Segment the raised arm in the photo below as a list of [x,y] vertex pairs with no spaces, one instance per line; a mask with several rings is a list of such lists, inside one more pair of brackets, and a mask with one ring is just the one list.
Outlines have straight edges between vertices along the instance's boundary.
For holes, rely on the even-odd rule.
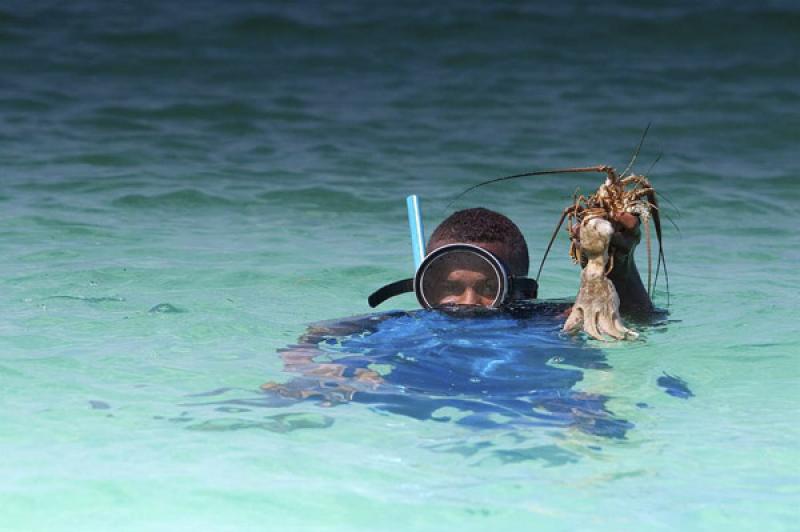
[[640,221],[638,216],[628,213],[621,213],[613,221],[615,232],[610,243],[614,247],[613,267],[608,277],[614,285],[620,300],[620,312],[634,317],[645,317],[653,311],[654,307],[640,276],[634,258],[635,250],[641,239]]
[[[640,221],[638,216],[628,213],[622,213],[612,220],[615,232],[611,240],[611,245],[614,249],[613,258],[613,266],[608,275],[619,297],[620,303],[619,309],[621,313],[634,318],[646,318],[653,312],[654,308],[642,281],[634,259],[635,250],[641,239]],[[580,225],[577,224],[570,230],[580,239]]]

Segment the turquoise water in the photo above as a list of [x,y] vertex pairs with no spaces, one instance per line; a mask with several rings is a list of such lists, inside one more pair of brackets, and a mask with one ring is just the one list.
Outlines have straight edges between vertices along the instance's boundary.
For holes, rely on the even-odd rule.
[[[83,0],[66,7],[24,3],[0,8],[0,231],[0,391],[0,528],[11,530],[355,530],[621,530],[790,530],[799,504],[797,292],[798,237],[792,225],[797,202],[800,11],[791,3],[613,3],[528,6],[515,3],[383,6],[352,1],[328,6],[246,2],[143,3],[123,8]],[[295,341],[309,322],[369,312],[365,298],[374,288],[411,272],[403,197],[412,191],[422,197],[428,231],[448,214],[446,206],[459,191],[485,178],[527,170],[606,163],[624,168],[649,122],[653,124],[636,169],[649,172],[679,230],[665,222],[665,245],[670,275],[670,322],[644,330],[644,341],[601,345],[609,369],[585,369],[576,390],[609,397],[605,407],[633,425],[620,440],[554,427],[482,429],[380,412],[360,402],[325,408],[311,402],[280,408],[214,406],[213,401],[259,398],[262,382],[290,380],[275,350]],[[554,176],[490,186],[460,200],[456,207],[487,206],[514,218],[528,239],[535,265],[574,188],[594,189],[600,177]],[[545,269],[540,297],[574,296],[579,278],[562,235]],[[668,396],[657,382],[664,372],[684,378],[695,397]],[[412,310],[414,297],[404,296],[393,307]],[[662,284],[656,302],[667,304]]]

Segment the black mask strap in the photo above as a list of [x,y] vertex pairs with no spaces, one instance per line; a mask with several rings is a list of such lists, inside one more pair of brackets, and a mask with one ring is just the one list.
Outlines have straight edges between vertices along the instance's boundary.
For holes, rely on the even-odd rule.
[[409,278],[394,282],[384,286],[371,294],[368,298],[368,302],[370,307],[374,308],[388,299],[401,294],[415,291],[413,279]]
[[525,277],[514,277],[512,283],[513,290],[512,295],[512,300],[527,299],[535,299],[538,294],[538,284],[536,280]]

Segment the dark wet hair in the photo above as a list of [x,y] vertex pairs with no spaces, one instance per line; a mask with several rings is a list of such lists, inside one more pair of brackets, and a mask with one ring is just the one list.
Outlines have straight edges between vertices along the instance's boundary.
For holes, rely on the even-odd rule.
[[508,265],[514,275],[521,276],[527,275],[529,267],[529,257],[527,244],[519,228],[507,217],[499,213],[483,208],[472,208],[455,212],[446,219],[436,228],[431,236],[427,246],[427,254],[444,245],[452,243],[500,243],[505,252],[499,257]]

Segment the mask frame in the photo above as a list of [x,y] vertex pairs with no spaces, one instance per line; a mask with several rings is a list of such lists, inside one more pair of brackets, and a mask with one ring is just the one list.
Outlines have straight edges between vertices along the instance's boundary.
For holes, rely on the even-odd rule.
[[414,292],[420,305],[424,308],[437,308],[440,304],[432,304],[425,295],[424,287],[426,274],[430,271],[431,265],[435,263],[445,255],[456,252],[468,252],[475,255],[487,263],[496,276],[498,285],[497,294],[489,308],[499,308],[517,299],[536,299],[538,290],[538,284],[534,279],[513,276],[504,262],[492,253],[474,244],[462,243],[456,243],[443,246],[433,251],[425,257],[416,271],[414,278],[405,279],[391,283],[373,292],[367,300],[372,309],[390,298],[405,293]]

